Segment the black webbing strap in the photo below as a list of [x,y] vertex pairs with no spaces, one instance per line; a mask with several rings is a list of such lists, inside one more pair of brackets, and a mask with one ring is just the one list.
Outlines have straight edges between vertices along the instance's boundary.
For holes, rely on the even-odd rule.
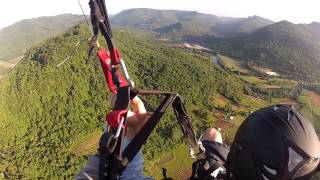
[[[114,150],[110,151],[103,152],[106,157],[100,159],[104,162],[100,166],[101,168],[100,179],[119,179],[120,175],[129,163],[133,159],[147,139],[165,112],[168,106],[172,104],[177,118],[184,135],[188,138],[192,146],[195,147],[196,143],[195,134],[191,124],[191,120],[186,111],[178,94],[158,91],[140,91],[137,93],[144,95],[152,94],[155,95],[164,95],[165,98],[160,105],[147,122],[137,134],[121,154],[121,146],[125,133],[124,128],[121,132],[121,134]],[[97,37],[100,30],[106,41],[110,52],[110,56],[112,64],[115,65],[119,64],[119,56],[118,51],[114,46],[110,24],[104,0],[90,0],[89,4],[91,11],[91,21],[93,28],[93,36],[90,43],[89,50],[89,58],[91,53],[96,46]],[[112,111],[121,110],[128,108],[130,96],[130,87],[125,87],[128,89],[123,89],[121,88],[117,89],[118,93],[118,98],[115,107]],[[115,135],[115,129],[111,129],[111,133]],[[136,92],[131,92],[132,99],[133,97]],[[114,82],[120,82],[119,80],[113,79]],[[107,176],[105,174],[107,168]],[[117,76],[113,75],[114,79]]]
[[105,7],[105,3],[104,0],[89,0],[89,5],[91,10],[90,14],[91,22],[93,29],[93,35],[90,42],[89,47],[89,57],[96,46],[97,37],[100,29],[100,30],[106,41],[109,49],[113,49],[114,48],[114,44],[112,38],[112,33],[107,11]]
[[132,140],[123,152],[123,158],[122,165],[125,166],[132,160],[141,148],[143,144],[144,144],[151,133],[152,131],[160,120],[163,115],[168,107],[173,102],[177,95],[173,94],[167,94],[165,98],[160,105],[142,128]]
[[142,90],[137,94],[144,95],[153,95],[151,94],[160,95],[165,95],[165,98],[157,109],[142,128],[132,140],[123,152],[123,159],[121,163],[123,167],[122,172],[130,161],[132,160],[147,140],[152,131],[160,120],[163,115],[168,107],[172,104],[176,115],[176,117],[185,137],[187,137],[193,147],[197,146],[196,145],[196,139],[194,131],[191,123],[191,119],[188,115],[180,97],[178,94],[158,91],[148,91]]
[[195,148],[197,145],[196,135],[195,135],[192,124],[191,123],[191,119],[189,115],[188,115],[185,107],[179,95],[177,97],[173,103],[172,105],[177,119],[179,123],[181,129],[184,135],[189,141],[190,145],[191,143],[192,148]]
[[109,153],[113,150],[108,149],[108,147],[107,147],[110,142],[110,141],[112,138],[112,134],[105,132],[101,137],[99,143],[99,150],[98,148],[99,154],[99,178],[100,180],[104,179],[105,176],[106,178],[106,174],[105,174],[107,171],[108,160],[111,154]]
[[[123,141],[125,135],[124,128],[121,129],[120,135],[116,140],[114,137],[115,133],[116,135],[117,128],[115,128],[109,127],[103,134],[100,139],[99,146],[99,152],[100,156],[99,161],[99,178],[100,180],[109,179],[117,179],[120,174],[112,172],[117,172],[118,166],[112,162],[115,162],[122,157],[121,149]],[[119,87],[117,91],[117,100],[113,108],[113,111],[122,110],[128,110],[129,106],[130,98],[130,88],[129,86],[125,86],[123,87]],[[124,123],[125,125],[126,119],[126,113],[124,119],[125,117]],[[113,176],[115,177],[110,177]]]
[[117,99],[114,106],[112,110],[124,110],[129,109],[130,98],[131,94],[130,89],[132,89],[128,86],[123,86],[125,87],[119,87],[117,90]]
[[[110,151],[107,153],[103,153],[108,157],[99,157],[102,161],[100,168],[100,180],[105,179],[119,179],[121,174],[125,169],[129,162],[131,162],[135,156],[141,148],[145,143],[153,130],[158,123],[168,107],[172,104],[178,121],[185,137],[187,137],[194,147],[196,143],[195,134],[193,128],[191,124],[191,119],[188,115],[180,97],[178,94],[158,91],[150,91],[140,90],[142,91],[131,92],[135,94],[146,95],[164,95],[165,97],[160,105],[152,115],[146,123],[136,135],[122,153],[120,151],[122,142],[124,135],[124,131],[122,131],[120,138],[114,151]],[[119,91],[118,98],[120,98],[124,101],[118,101],[120,102],[126,102],[130,97],[129,92],[129,87],[125,88],[120,88]],[[123,109],[129,105],[125,103],[123,104],[116,104],[114,110]]]
[[204,140],[206,141],[202,141],[202,143],[206,150],[204,153],[205,159],[200,159],[195,162],[192,167],[193,167],[192,180],[201,179],[219,179],[216,177],[211,176],[211,172],[212,173],[221,167],[224,171],[217,174],[219,178],[225,174],[225,168],[224,166],[227,160],[228,153],[229,151],[229,147],[223,144],[221,144],[217,142],[210,141]]

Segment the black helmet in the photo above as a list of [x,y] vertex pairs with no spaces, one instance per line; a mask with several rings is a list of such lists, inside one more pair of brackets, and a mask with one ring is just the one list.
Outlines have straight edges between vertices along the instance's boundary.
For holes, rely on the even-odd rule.
[[319,166],[320,150],[320,144],[319,139],[311,123],[292,107],[287,105],[276,105],[265,108],[259,110],[250,115],[242,124],[239,128],[237,132],[229,153],[226,166],[228,176],[238,180],[269,180],[300,179],[310,179],[316,172]]

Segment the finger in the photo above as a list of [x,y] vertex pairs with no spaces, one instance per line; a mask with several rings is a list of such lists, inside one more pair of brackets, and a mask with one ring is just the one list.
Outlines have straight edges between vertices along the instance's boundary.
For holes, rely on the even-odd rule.
[[146,113],[146,111],[143,101],[137,96],[132,100],[132,104],[134,108],[135,112],[136,113],[141,114]]
[[135,113],[130,110],[128,110],[127,117],[128,118],[129,118],[135,115],[137,113]]

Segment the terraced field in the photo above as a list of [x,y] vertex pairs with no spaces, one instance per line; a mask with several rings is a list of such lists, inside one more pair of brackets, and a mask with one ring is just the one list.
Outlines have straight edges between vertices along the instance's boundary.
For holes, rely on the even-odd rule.
[[313,107],[316,109],[320,108],[320,95],[312,91],[306,91],[309,97],[310,97],[311,105]]
[[320,135],[320,95],[312,91],[304,89],[301,93],[298,98],[298,102],[299,102],[301,107],[301,111],[305,116],[309,118],[314,125],[316,129],[316,130]]

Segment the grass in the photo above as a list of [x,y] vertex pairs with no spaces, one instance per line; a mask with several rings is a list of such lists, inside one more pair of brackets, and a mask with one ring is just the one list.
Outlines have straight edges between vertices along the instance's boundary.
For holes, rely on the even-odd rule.
[[99,144],[100,137],[102,133],[101,131],[97,131],[90,134],[79,140],[74,142],[74,144],[71,149],[71,153],[76,155],[79,156],[86,156],[93,155],[98,152],[97,151]]
[[297,81],[285,79],[279,78],[269,78],[268,81],[269,84],[271,85],[285,87],[292,87],[297,85],[298,83]]
[[23,56],[18,56],[20,57],[17,57],[11,60],[7,61],[0,61],[0,76],[3,76],[7,74],[17,63],[21,60]]
[[292,80],[277,78],[271,77],[267,77],[263,78],[255,76],[249,76],[241,75],[240,78],[246,82],[252,84],[261,88],[273,89],[282,88],[292,88],[297,85],[297,82]]
[[222,55],[219,55],[221,64],[223,65],[225,69],[227,69],[233,73],[250,74],[249,70],[245,68],[244,69],[244,64],[241,62]]
[[[194,160],[189,157],[189,149],[187,145],[183,144],[174,149],[171,153],[164,154],[158,158],[153,161],[147,163],[149,164],[145,166],[145,174],[149,176],[151,176],[156,179],[161,179],[163,178],[162,173],[162,168],[163,168],[167,169],[167,173],[168,177],[170,177],[174,179],[178,179],[178,176],[179,172],[182,172],[187,169],[190,168]],[[162,164],[158,164],[159,161],[164,158],[165,158],[172,155],[173,156],[172,160]]]
[[[313,124],[315,127],[317,132],[319,132],[320,130],[320,119],[319,121],[320,113],[320,107],[316,106],[313,106],[312,102],[311,104],[311,99],[312,97],[310,95],[310,91],[304,89],[301,93],[298,98],[298,102],[301,104],[301,108],[300,110],[303,115],[310,119],[310,120]],[[314,93],[313,96],[315,96]],[[317,96],[319,96],[318,94]]]
[[213,102],[215,106],[219,106],[222,107],[226,105],[226,104],[230,102],[230,100],[229,100],[223,96],[219,94],[214,94],[213,98]]
[[320,108],[320,95],[315,92],[311,91],[306,91],[307,94],[310,98],[311,106],[315,108]]
[[5,75],[9,72],[11,68],[3,67],[0,66],[0,76],[4,76]]
[[245,76],[243,75],[239,77],[242,77],[240,78],[247,82],[251,84],[255,84],[257,85],[261,84],[265,84],[268,82],[260,77],[252,76]]

